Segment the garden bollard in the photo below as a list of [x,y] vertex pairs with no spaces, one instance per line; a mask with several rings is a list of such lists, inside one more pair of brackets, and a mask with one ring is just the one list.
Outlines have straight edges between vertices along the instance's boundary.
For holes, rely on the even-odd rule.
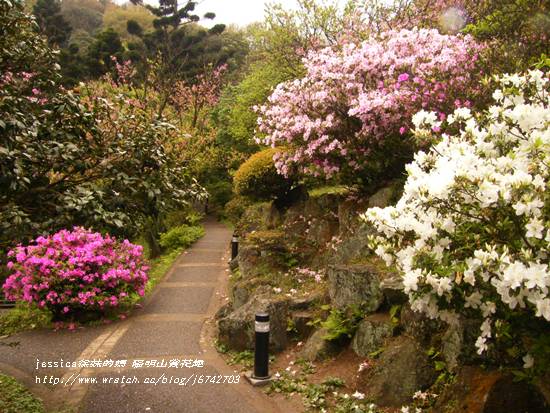
[[269,355],[268,351],[270,326],[269,325],[269,313],[257,313],[255,316],[255,345],[254,366],[254,370],[252,378],[258,380],[266,380],[270,378],[268,370]]
[[237,257],[238,253],[238,238],[236,233],[234,233],[232,238],[231,245],[231,260],[233,260]]

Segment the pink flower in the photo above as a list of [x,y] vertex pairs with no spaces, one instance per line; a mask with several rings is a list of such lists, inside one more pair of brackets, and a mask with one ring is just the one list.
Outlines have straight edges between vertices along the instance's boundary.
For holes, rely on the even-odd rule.
[[407,130],[406,127],[402,126],[399,130],[399,132],[402,136],[406,131]]
[[398,76],[398,82],[404,82],[408,80],[409,78],[409,74],[407,73],[403,73]]

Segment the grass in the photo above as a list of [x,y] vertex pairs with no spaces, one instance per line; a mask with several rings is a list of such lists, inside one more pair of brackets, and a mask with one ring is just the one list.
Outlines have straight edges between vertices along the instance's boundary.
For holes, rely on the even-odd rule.
[[41,400],[32,395],[27,389],[12,377],[0,374],[0,411],[4,413],[45,413],[46,411]]
[[0,316],[0,336],[11,335],[21,331],[29,330],[37,328],[51,327],[51,313],[40,309],[26,302],[18,302],[14,308]]

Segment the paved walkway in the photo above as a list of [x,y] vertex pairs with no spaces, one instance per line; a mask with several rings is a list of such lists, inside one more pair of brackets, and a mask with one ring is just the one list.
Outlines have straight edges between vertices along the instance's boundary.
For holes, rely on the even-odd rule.
[[[55,409],[62,405],[76,407],[79,412],[93,413],[98,412],[209,412],[277,412],[281,411],[274,403],[249,385],[240,376],[238,384],[198,384],[199,376],[238,376],[236,372],[225,364],[218,355],[213,344],[215,324],[212,317],[222,301],[227,281],[227,253],[231,233],[226,227],[213,221],[206,221],[206,235],[181,256],[141,309],[134,312],[129,319],[109,325],[80,329],[75,332],[42,330],[23,333],[0,340],[0,343],[20,342],[14,347],[0,345],[0,371],[16,376],[46,401],[47,407]],[[37,360],[44,361],[69,361],[86,359],[127,360],[127,367],[83,368],[37,368]],[[204,360],[204,367],[185,368],[151,367],[131,368],[134,361],[173,360]],[[64,379],[64,383],[71,383],[75,377],[97,377],[97,384],[79,384],[78,379],[71,385],[38,385],[36,378],[49,380],[51,376]],[[181,380],[190,380],[186,386],[161,382]],[[143,383],[147,379],[159,380],[157,385]],[[123,378],[140,383],[119,383]],[[112,381],[104,384],[103,379]]]

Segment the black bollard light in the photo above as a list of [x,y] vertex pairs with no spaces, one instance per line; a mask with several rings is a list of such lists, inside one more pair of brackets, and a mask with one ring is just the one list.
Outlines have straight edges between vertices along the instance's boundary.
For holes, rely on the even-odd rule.
[[237,257],[238,253],[238,238],[236,233],[234,233],[232,238],[231,245],[231,260],[233,260]]
[[268,366],[269,356],[268,348],[269,344],[269,333],[270,329],[269,322],[269,313],[257,313],[255,316],[255,350],[253,379],[258,380],[268,380],[270,379]]

